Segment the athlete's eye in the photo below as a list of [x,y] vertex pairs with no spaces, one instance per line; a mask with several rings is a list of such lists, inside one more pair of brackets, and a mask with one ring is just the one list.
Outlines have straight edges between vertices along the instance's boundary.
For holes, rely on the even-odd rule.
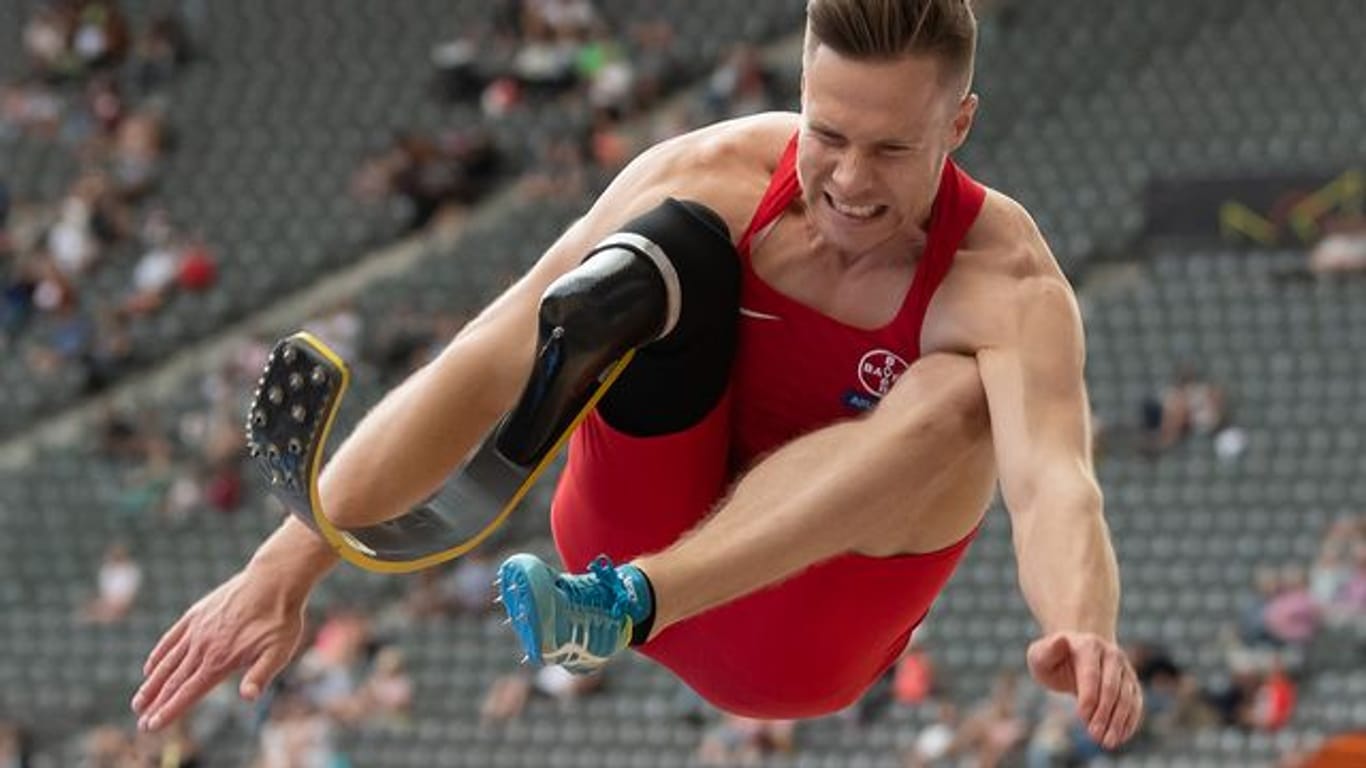
[[834,147],[842,146],[844,142],[843,138],[831,132],[813,128],[808,132],[813,136],[823,145]]

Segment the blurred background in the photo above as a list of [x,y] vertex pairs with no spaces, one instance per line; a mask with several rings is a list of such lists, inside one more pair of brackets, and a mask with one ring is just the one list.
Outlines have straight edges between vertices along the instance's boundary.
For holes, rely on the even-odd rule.
[[335,346],[357,371],[348,420],[415,369],[531,262],[640,148],[710,120],[797,105],[801,0],[0,0],[0,766],[633,766],[1366,765],[1358,734],[1366,730],[1366,292],[1366,65],[1366,6],[1359,0],[980,0],[979,122],[958,160],[978,178],[1020,199],[1035,215],[1084,302],[1099,468],[1125,585],[1121,633],[1141,673],[1150,709],[1142,736],[1122,754],[1104,754],[1075,723],[1070,703],[1042,695],[1024,673],[1023,650],[1036,631],[1018,592],[1006,514],[998,508],[899,666],[849,712],[798,724],[745,721],[715,713],[661,670],[633,656],[584,681],[519,666],[518,644],[490,611],[493,564],[512,547],[550,553],[544,487],[492,544],[452,565],[404,578],[340,568],[315,596],[305,650],[260,705],[243,705],[229,682],[167,736],[136,736],[127,703],[155,637],[200,595],[236,570],[282,516],[245,461],[240,425],[249,393],[273,339],[305,326]]

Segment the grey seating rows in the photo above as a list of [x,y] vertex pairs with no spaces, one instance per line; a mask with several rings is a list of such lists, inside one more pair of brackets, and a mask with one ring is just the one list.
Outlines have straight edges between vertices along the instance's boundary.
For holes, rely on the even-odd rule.
[[[1111,426],[1135,422],[1141,400],[1157,391],[1183,363],[1192,362],[1231,391],[1233,421],[1249,438],[1237,460],[1219,460],[1207,439],[1191,439],[1157,461],[1119,453],[1102,457],[1100,472],[1125,583],[1122,635],[1166,644],[1204,683],[1217,682],[1227,666],[1219,632],[1236,617],[1258,564],[1308,564],[1328,523],[1360,509],[1366,490],[1360,449],[1366,418],[1360,336],[1366,280],[1306,281],[1280,277],[1305,259],[1300,251],[1254,252],[1232,248],[1169,246],[1143,263],[1131,280],[1087,295],[1088,383],[1096,412]],[[1341,161],[1357,150],[1336,143],[1352,135],[1345,94],[1355,75],[1325,82],[1287,53],[1276,61],[1310,83],[1296,94],[1223,95],[1271,37],[1338,61],[1340,43],[1363,23],[1349,2],[1324,1],[1321,15],[1298,15],[1290,1],[1185,3],[1169,0],[1110,9],[1080,0],[1055,3],[1019,3],[1013,26],[988,27],[980,78],[998,113],[984,108],[980,146],[964,155],[969,169],[1017,194],[1035,211],[1069,268],[1080,276],[1091,245],[1123,242],[1138,233],[1137,192],[1151,174],[1302,164],[1314,158],[1308,147],[1332,145]],[[0,717],[32,716],[61,726],[43,731],[44,743],[71,754],[76,727],[119,718],[146,648],[185,605],[240,564],[278,515],[252,484],[246,506],[233,518],[199,515],[177,526],[114,515],[131,467],[58,451],[30,471],[0,477]],[[515,644],[497,623],[465,618],[417,626],[398,638],[419,678],[417,716],[406,731],[370,729],[345,734],[344,743],[357,765],[686,766],[702,731],[676,717],[677,684],[661,670],[635,657],[614,668],[606,692],[569,711],[536,699],[520,722],[481,729],[476,718],[480,695],[497,676],[517,669]],[[982,697],[1001,668],[1020,669],[1023,649],[1036,630],[1019,596],[1007,512],[997,506],[925,626],[925,639],[954,698],[966,705]],[[478,216],[456,247],[433,252],[410,274],[377,285],[357,299],[369,326],[405,305],[422,312],[470,312],[494,295],[581,211],[586,200],[516,205]],[[1268,764],[1287,749],[1366,722],[1359,701],[1366,679],[1350,662],[1351,643],[1313,658],[1292,726],[1276,736],[1212,729],[1106,760],[1106,765],[1189,765]],[[769,761],[774,766],[891,766],[932,712],[897,708],[862,732],[837,718],[804,724],[798,754]],[[97,557],[115,537],[130,541],[147,570],[147,586],[129,622],[103,630],[74,623],[74,606],[90,594]],[[374,606],[395,598],[404,583],[345,569],[325,585],[319,603],[355,600]],[[1175,86],[1201,80],[1227,108],[1201,129],[1200,102]],[[216,744],[209,765],[240,765],[252,745],[237,731]],[[544,534],[544,499],[519,515],[520,535]],[[1069,12],[1106,33],[1092,38],[1064,33]],[[176,413],[200,407],[192,394],[162,407]],[[376,384],[362,376],[356,398],[377,397]],[[1305,142],[1279,142],[1288,125],[1303,129]],[[1044,34],[1058,34],[1062,49],[1030,44]],[[627,15],[637,6],[602,6]],[[1089,65],[1058,73],[1074,59]],[[1111,82],[1107,63],[1126,79]]]
[[[580,137],[592,118],[574,101],[535,102],[499,121],[485,120],[474,103],[442,106],[430,96],[430,50],[435,43],[488,26],[492,10],[480,3],[411,2],[399,13],[355,2],[205,4],[200,59],[171,83],[164,97],[167,119],[177,145],[167,156],[161,184],[145,207],[164,207],[180,229],[203,234],[221,263],[219,283],[205,296],[177,296],[157,314],[131,322],[135,366],[146,366],[351,263],[401,232],[400,212],[392,206],[365,206],[348,193],[350,178],[365,156],[386,146],[398,131],[433,132],[481,125],[491,130],[508,157],[510,173],[525,167],[545,136]],[[668,19],[678,29],[677,64],[684,79],[702,75],[726,48],[741,40],[763,41],[794,26],[800,10],[782,3],[733,4],[711,0],[701,15],[692,3],[604,5],[604,17],[623,34],[632,22]],[[54,201],[74,178],[77,168],[70,149],[26,138],[8,145],[0,140],[0,171],[20,199]],[[17,406],[0,408],[0,435],[85,395],[75,375],[51,382],[21,366],[7,367],[0,400]],[[127,291],[139,253],[130,248],[109,258],[85,283],[94,307],[115,305]],[[25,340],[41,340],[54,324],[38,322]],[[21,23],[3,28],[16,47]],[[136,22],[144,4],[127,4]]]

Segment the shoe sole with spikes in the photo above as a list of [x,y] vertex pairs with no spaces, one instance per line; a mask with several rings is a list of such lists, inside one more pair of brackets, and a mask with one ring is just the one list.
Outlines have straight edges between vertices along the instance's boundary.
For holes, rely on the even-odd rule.
[[538,592],[552,601],[554,587],[545,571],[533,556],[523,554],[511,557],[500,567],[498,581],[499,595],[507,616],[523,647],[527,659],[538,665],[543,664],[541,623],[537,597]]

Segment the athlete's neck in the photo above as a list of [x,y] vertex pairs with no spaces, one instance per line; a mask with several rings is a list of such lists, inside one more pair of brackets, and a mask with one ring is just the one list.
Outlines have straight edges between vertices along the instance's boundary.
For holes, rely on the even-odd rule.
[[845,248],[825,238],[809,216],[803,216],[803,222],[810,244],[813,257],[829,262],[838,267],[841,272],[851,272],[913,266],[918,262],[928,240],[927,229],[918,228],[913,231],[900,230],[869,247],[856,250]]

